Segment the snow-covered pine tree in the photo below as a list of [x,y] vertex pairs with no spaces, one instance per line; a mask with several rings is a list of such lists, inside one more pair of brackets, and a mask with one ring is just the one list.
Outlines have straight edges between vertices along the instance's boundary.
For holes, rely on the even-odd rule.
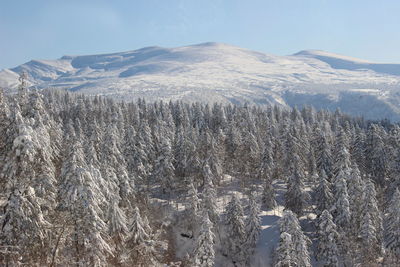
[[210,167],[211,171],[213,174],[213,182],[216,186],[220,184],[223,177],[223,172],[221,160],[222,154],[219,150],[219,147],[217,141],[214,137],[211,137],[211,142],[209,148],[207,160]]
[[[11,147],[11,145],[9,141],[11,138],[9,135],[9,128],[11,125],[11,123],[9,115],[9,107],[8,102],[5,96],[2,88],[0,88],[0,132],[2,133],[0,136],[0,170],[3,170],[6,159],[6,156]],[[1,175],[0,176],[0,187],[3,189],[0,189],[0,193],[4,193],[5,187],[6,189],[5,183],[6,183]]]
[[245,254],[244,247],[246,236],[246,232],[244,218],[244,213],[238,195],[234,194],[231,200],[226,209],[226,216],[225,220],[226,232],[225,253],[227,254],[234,264],[243,264],[245,260]]
[[371,124],[369,129],[367,133],[366,148],[366,155],[367,153],[366,161],[366,165],[368,173],[373,177],[371,177],[378,185],[382,186],[385,184],[387,176],[387,156],[384,141],[386,134],[385,130],[381,127],[375,124]]
[[[150,184],[150,173],[153,165],[153,158],[151,158],[153,154],[153,143],[145,143],[143,136],[144,133],[140,130],[136,134],[134,141],[135,141],[134,148],[132,152],[132,166],[131,164],[132,172],[136,178],[138,183],[143,186],[146,186],[146,190],[149,190]],[[149,136],[146,138],[150,138]]]
[[358,127],[356,129],[356,134],[352,141],[350,146],[351,160],[354,164],[355,162],[360,169],[364,174],[366,169],[365,162],[366,162],[365,143],[366,137],[364,132]]
[[48,230],[51,225],[44,217],[33,188],[29,187],[23,191],[15,186],[12,190],[4,207],[4,213],[1,218],[0,245],[0,265],[5,266],[13,266],[28,265],[33,266],[38,264],[43,265],[48,265],[48,253],[49,249],[48,244],[49,233]]
[[155,158],[155,142],[153,138],[151,128],[150,128],[148,120],[144,118],[142,118],[138,127],[136,140],[137,140],[136,146],[137,145],[138,146],[139,145],[144,148],[144,152],[145,152],[147,157],[146,158],[150,161],[145,163],[148,163],[150,171],[152,166],[151,163]]
[[303,214],[308,202],[310,198],[309,194],[305,191],[304,184],[304,176],[299,165],[299,160],[296,156],[293,164],[294,168],[293,173],[288,180],[287,185],[287,190],[285,194],[285,208],[291,210],[299,216]]
[[214,258],[215,260],[215,249],[214,251],[215,236],[212,230],[213,226],[212,222],[208,219],[208,211],[204,210],[202,218],[201,227],[198,238],[197,238],[195,247],[190,265],[198,267],[213,267],[215,263]]
[[155,163],[154,169],[152,175],[153,179],[156,183],[160,183],[162,186],[162,193],[170,195],[174,189],[175,176],[174,172],[175,170],[173,164],[173,158],[172,154],[170,141],[164,136],[160,136],[160,149],[159,154]]
[[341,127],[336,138],[336,142],[333,151],[334,156],[333,173],[333,174],[335,178],[338,174],[340,170],[344,171],[347,175],[350,170],[351,163],[350,160],[350,154],[348,150],[349,143],[348,139],[347,134]]
[[217,204],[217,196],[215,188],[213,183],[212,174],[210,168],[207,163],[206,163],[203,169],[203,174],[205,182],[202,195],[203,195],[202,201],[202,205],[204,210],[207,211],[209,219],[210,219],[214,226],[215,227],[217,227],[220,220],[219,217],[218,209]]
[[385,233],[384,242],[385,246],[390,254],[396,259],[400,259],[400,192],[398,188],[397,188],[394,193],[389,204],[385,219]]
[[339,227],[340,230],[348,230],[350,226],[351,215],[350,211],[349,198],[347,190],[347,185],[343,171],[339,171],[334,184],[334,193],[333,204],[330,211],[334,219],[335,224]]
[[392,153],[389,157],[390,161],[390,165],[389,180],[386,190],[389,195],[393,194],[393,193],[395,189],[400,187],[400,148],[399,150],[400,145],[392,147]]
[[265,146],[263,154],[261,158],[261,161],[258,173],[258,179],[264,182],[262,197],[262,201],[263,205],[266,209],[272,209],[276,207],[275,192],[272,182],[273,182],[273,173],[275,168],[272,153],[272,144],[269,137],[265,143]]
[[188,137],[182,126],[177,126],[179,127],[176,127],[175,139],[174,150],[174,160],[175,174],[178,179],[183,180],[188,176],[187,169],[188,171],[188,161],[190,150],[189,145],[190,147],[190,143],[188,141]]
[[263,206],[267,209],[274,209],[277,205],[276,199],[275,201],[276,196],[273,184],[272,185],[272,181],[266,180],[264,183],[262,195],[262,200]]
[[39,107],[32,108],[33,117],[29,120],[33,122],[33,142],[36,150],[35,163],[29,171],[35,174],[30,186],[34,188],[36,196],[40,198],[42,203],[42,207],[49,210],[53,210],[55,206],[56,192],[57,191],[56,186],[57,182],[56,177],[56,167],[54,163],[59,160],[59,152],[53,150],[54,148],[51,143],[50,128],[55,126],[49,118],[47,112],[44,110],[43,103],[39,103]]
[[197,234],[199,224],[200,220],[200,216],[199,212],[200,206],[200,200],[198,194],[197,188],[195,186],[193,182],[190,182],[189,187],[187,198],[188,200],[188,205],[186,209],[186,214],[185,216],[187,220],[187,226],[191,236],[193,236]]
[[212,117],[210,123],[211,127],[210,128],[214,131],[212,132],[217,133],[220,129],[224,129],[226,126],[226,117],[225,113],[224,108],[221,104],[215,102],[212,108]]
[[187,132],[188,138],[187,136],[188,144],[188,150],[187,167],[187,171],[186,169],[187,176],[192,177],[196,183],[201,184],[204,182],[204,177],[201,177],[203,164],[202,163],[199,156],[199,145],[195,143],[198,141],[198,133],[196,129],[190,128]]
[[378,244],[377,233],[376,229],[372,220],[369,212],[367,210],[363,215],[361,222],[360,229],[360,235],[362,247],[361,251],[362,251],[363,255],[362,262],[365,264],[376,262],[379,255],[380,245]]
[[359,232],[359,228],[361,220],[361,216],[363,197],[364,186],[364,182],[361,177],[357,164],[353,164],[350,174],[347,179],[348,191],[350,208],[351,216],[351,228],[353,236],[357,236]]
[[123,251],[123,247],[126,235],[128,232],[127,223],[127,219],[125,215],[123,210],[119,207],[117,199],[116,201],[114,198],[109,206],[107,219],[108,229],[108,233],[110,240],[114,246],[112,246],[112,257],[111,261],[112,261],[114,265],[118,265],[122,263],[123,259],[121,258]]
[[292,240],[291,235],[283,231],[280,235],[280,239],[277,247],[275,253],[275,262],[274,266],[277,267],[293,267],[297,266],[297,264],[294,258],[295,258],[293,244]]
[[328,210],[323,210],[320,217],[318,218],[317,235],[318,242],[316,255],[318,259],[321,267],[322,266],[332,267],[339,266],[339,253],[337,245],[338,240],[339,236],[338,232],[336,230],[336,226],[332,220],[333,219],[331,215]]
[[18,87],[18,91],[16,100],[21,108],[21,114],[24,116],[26,113],[28,109],[28,76],[27,72],[23,71],[20,74],[18,79],[20,83]]
[[136,149],[135,145],[136,141],[136,132],[134,127],[132,126],[128,126],[127,130],[125,132],[125,137],[124,137],[122,149],[123,155],[125,159],[127,172],[132,177],[136,175],[136,161],[135,163],[136,158],[135,157]]
[[309,181],[314,183],[316,182],[318,177],[318,172],[314,152],[310,147],[310,151],[308,155],[308,177]]
[[331,206],[333,200],[333,196],[331,190],[331,185],[325,173],[325,170],[321,170],[321,175],[319,175],[319,182],[316,188],[315,187],[314,198],[314,202],[316,206],[315,209],[318,216],[325,210],[329,209]]
[[330,177],[333,175],[332,171],[333,165],[332,167],[333,163],[332,156],[330,146],[324,132],[322,131],[321,130],[320,134],[315,142],[319,145],[318,146],[316,150],[316,156],[317,168],[320,175],[322,170],[324,170],[327,176]]
[[[371,224],[374,229],[374,235],[376,240],[375,244],[370,243],[370,245],[374,247],[380,249],[382,241],[382,237],[383,225],[381,212],[379,208],[374,184],[371,179],[367,179],[363,192],[361,210],[361,214],[362,222],[361,227],[363,227],[362,223],[363,224]],[[367,228],[373,229],[368,226]],[[363,231],[361,228],[361,232]],[[366,229],[366,227],[363,228]]]
[[344,174],[347,178],[350,174],[350,168],[351,164],[350,159],[350,155],[347,149],[344,145],[341,145],[341,146],[338,151],[335,155],[335,162],[333,166],[333,183],[334,183],[338,176]]
[[240,168],[245,183],[249,182],[248,180],[256,176],[256,171],[260,161],[260,149],[255,136],[252,132],[248,131],[243,131],[241,138],[241,144],[239,147],[239,153],[242,155],[246,155],[245,157],[241,157],[241,159],[238,163],[238,167]]
[[[135,190],[135,184],[134,177],[129,177],[127,172],[125,159],[121,151],[120,147],[121,139],[118,131],[115,125],[110,124],[106,130],[106,134],[102,149],[101,158],[102,163],[103,167],[102,175],[105,177],[110,176],[115,176],[117,178],[114,182],[113,186],[117,191],[113,193],[121,199],[121,204],[124,206],[128,206],[132,204],[134,198]],[[109,172],[107,174],[105,170]]]
[[303,159],[301,159],[302,148],[301,143],[297,135],[298,135],[296,127],[287,126],[291,128],[289,128],[286,133],[284,141],[284,149],[283,153],[284,159],[283,157],[284,162],[283,164],[286,176],[289,176],[293,175],[295,171],[304,172],[304,168]]
[[258,171],[258,176],[260,180],[271,180],[272,178],[274,166],[273,151],[272,152],[273,147],[272,143],[269,137],[265,142],[260,164]]
[[246,262],[249,266],[250,264],[250,260],[253,254],[261,232],[261,226],[260,209],[259,205],[256,200],[255,192],[253,191],[250,196],[249,203],[249,212],[250,212],[247,218],[245,227],[246,231],[246,236],[247,236],[245,245],[246,253],[246,258],[247,258]]
[[67,235],[67,239],[63,253],[70,255],[76,264],[99,266],[105,265],[107,257],[112,254],[111,249],[105,240],[107,236],[106,224],[103,220],[104,214],[100,207],[105,200],[104,196],[90,173],[87,169],[82,146],[77,139],[71,146],[68,154],[63,164],[61,175],[61,182],[58,194],[59,199],[58,210],[66,212],[64,220],[68,223],[69,229]]
[[287,233],[291,236],[293,245],[293,253],[291,257],[292,261],[296,263],[299,266],[311,267],[309,250],[308,247],[310,242],[309,238],[305,236],[301,228],[298,220],[295,214],[291,210],[286,210],[283,215],[279,222],[280,230],[281,234],[283,233]]
[[[88,138],[88,142],[91,143],[91,144],[96,152],[96,153],[98,156],[101,152],[101,146],[103,139],[103,134],[104,134],[100,128],[100,127],[97,120],[94,118],[91,124],[89,124],[89,128],[88,133],[89,134]],[[100,158],[99,155],[98,158]]]
[[6,158],[4,168],[1,173],[2,178],[5,181],[6,189],[10,192],[17,188],[21,191],[25,191],[25,189],[32,185],[35,178],[35,158],[37,155],[37,142],[35,133],[29,122],[24,119],[19,111],[19,107],[17,106],[13,108],[14,115],[12,127],[15,127],[15,132],[13,133],[12,146]]
[[157,266],[158,262],[154,245],[155,240],[152,240],[152,235],[149,231],[151,229],[147,221],[140,214],[139,208],[135,207],[133,211],[132,221],[129,228],[128,237],[126,241],[126,246],[128,249],[128,253],[130,260],[127,262],[134,266]]
[[230,120],[229,122],[228,120],[228,129],[226,143],[226,147],[227,155],[225,165],[225,169],[228,170],[235,171],[239,169],[237,164],[240,157],[239,152],[239,148],[241,144],[240,132],[239,131],[237,126],[236,128],[235,122],[234,120]]

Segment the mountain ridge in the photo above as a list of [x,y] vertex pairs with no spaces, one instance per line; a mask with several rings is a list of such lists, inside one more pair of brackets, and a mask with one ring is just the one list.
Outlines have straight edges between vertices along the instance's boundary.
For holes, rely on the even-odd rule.
[[[0,86],[6,88],[16,88],[18,84],[18,72],[27,71],[30,85],[40,88],[53,87],[90,94],[108,95],[117,99],[130,100],[141,97],[151,100],[177,100],[210,102],[241,103],[247,102],[259,105],[276,104],[286,106],[309,104],[319,108],[340,109],[353,115],[374,119],[388,118],[396,121],[400,120],[400,97],[396,92],[400,86],[400,64],[375,63],[368,61],[318,50],[303,50],[289,56],[278,56],[254,51],[222,43],[209,42],[194,45],[171,48],[151,46],[135,50],[94,55],[67,55],[55,60],[33,60],[13,68],[0,71]],[[350,98],[354,103],[348,103]]]

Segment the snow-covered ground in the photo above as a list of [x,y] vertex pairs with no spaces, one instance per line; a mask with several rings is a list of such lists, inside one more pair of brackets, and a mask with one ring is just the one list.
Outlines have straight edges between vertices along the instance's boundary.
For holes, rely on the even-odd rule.
[[261,210],[260,216],[261,216],[262,231],[259,239],[254,257],[253,266],[256,267],[267,267],[272,266],[272,256],[279,241],[280,233],[279,226],[278,222],[282,215],[284,209],[283,204],[283,197],[285,185],[282,183],[277,183],[274,185],[276,192],[276,200],[278,205],[275,209],[271,210]]
[[65,56],[56,60],[33,60],[17,67],[0,71],[0,86],[4,88],[15,88],[18,84],[18,73],[25,71],[29,74],[29,82],[39,88],[52,87],[65,88],[83,93],[105,95],[125,100],[145,98],[151,101],[177,99],[191,101],[242,103],[247,102],[259,105],[276,104],[287,106],[309,104],[333,110],[339,107],[342,111],[374,119],[381,118],[400,120],[400,97],[397,92],[400,86],[400,64],[380,64],[317,50],[305,50],[290,56],[278,56],[256,52],[221,43],[206,43],[197,45],[174,48],[148,47],[132,51],[111,54],[80,56]]
[[[278,206],[272,210],[261,209],[260,213],[262,230],[260,236],[255,252],[252,258],[251,267],[268,267],[272,266],[272,255],[279,241],[280,234],[278,221],[282,216],[284,208],[284,195],[286,188],[286,184],[282,182],[274,183],[274,185],[276,192],[276,199]],[[222,215],[231,198],[232,194],[236,194],[241,198],[243,206],[247,205],[247,197],[242,194],[241,186],[235,178],[225,174],[224,180],[218,188],[217,208]],[[176,257],[179,259],[184,259],[187,254],[190,254],[193,249],[195,239],[182,236],[185,232],[178,221],[174,227],[174,233],[176,245]],[[216,236],[217,242],[215,246],[216,253],[215,266],[218,267],[235,267],[226,256],[222,255],[218,234]],[[178,205],[174,204],[174,209],[183,212],[184,205],[181,201]]]

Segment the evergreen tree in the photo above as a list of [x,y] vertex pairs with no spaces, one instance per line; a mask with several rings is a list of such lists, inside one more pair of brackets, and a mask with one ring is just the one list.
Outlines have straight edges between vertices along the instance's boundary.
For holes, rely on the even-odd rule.
[[209,164],[206,164],[203,169],[203,174],[205,178],[204,178],[206,182],[205,183],[203,191],[203,201],[202,199],[203,208],[208,214],[209,219],[210,219],[214,226],[216,226],[219,222],[219,216],[217,204],[217,196],[216,191],[214,187],[211,170],[210,169],[208,165]]
[[321,175],[321,171],[324,170],[327,176],[330,177],[333,175],[332,171],[333,165],[332,167],[333,163],[332,156],[330,146],[324,133],[325,132],[321,132],[316,142],[318,145],[316,152],[317,169],[318,169],[320,175]]
[[364,181],[362,179],[358,168],[356,164],[354,164],[351,170],[350,175],[347,180],[349,200],[351,217],[351,224],[352,234],[357,236],[359,231],[359,227],[361,222],[361,217],[362,217],[361,213],[362,209],[363,201]]
[[269,180],[269,182],[272,178],[274,166],[275,165],[274,163],[272,147],[272,143],[270,139],[271,138],[268,138],[264,146],[265,146],[261,159],[261,163],[260,163],[258,175],[260,180]]
[[33,188],[29,187],[21,193],[20,189],[15,188],[11,193],[4,207],[4,213],[1,219],[0,246],[2,248],[3,260],[0,256],[0,265],[9,266],[47,264],[47,252],[50,248],[48,247],[48,239],[49,237],[47,229],[50,227],[50,223],[45,219],[41,210],[40,205],[36,196]]
[[205,210],[202,222],[202,226],[200,231],[199,236],[196,241],[196,245],[193,253],[192,262],[192,266],[206,267],[210,267],[214,266],[214,260],[215,256],[214,245],[215,236],[212,230],[213,226],[212,222],[208,219],[208,214]]
[[318,220],[318,230],[317,235],[318,237],[317,256],[321,266],[333,267],[334,266],[339,266],[339,253],[337,245],[338,240],[339,236],[338,232],[336,230],[336,226],[332,220],[333,219],[330,213],[326,210],[324,210]]
[[26,114],[28,107],[28,76],[27,72],[23,71],[20,74],[18,79],[20,83],[18,87],[17,99],[18,103],[22,109],[21,108],[21,112],[23,116]]
[[275,199],[276,197],[274,188],[272,182],[268,181],[265,181],[263,190],[262,195],[262,202],[265,208],[268,209],[274,209],[277,205],[277,203]]
[[156,155],[155,156],[156,151],[154,137],[153,139],[151,127],[150,128],[148,120],[144,118],[142,118],[138,127],[136,141],[136,146],[142,148],[144,151],[147,159],[149,160],[145,162],[149,165],[148,168],[150,170],[153,168],[152,163],[155,159]]
[[310,242],[309,238],[305,236],[301,229],[299,222],[296,216],[292,211],[288,210],[289,211],[285,211],[282,217],[279,222],[280,230],[281,234],[286,233],[290,235],[292,239],[293,246],[293,250],[291,258],[293,262],[300,266],[311,267],[310,259],[310,255],[308,249],[308,245]]
[[153,176],[154,182],[161,183],[163,194],[167,193],[170,195],[174,187],[174,167],[172,161],[173,160],[170,141],[166,137],[161,136],[160,151],[154,167]]
[[153,152],[152,143],[146,143],[143,136],[143,132],[138,131],[134,139],[134,147],[132,150],[132,157],[131,168],[132,174],[136,177],[137,181],[143,185],[146,185],[148,190],[150,185],[150,179],[149,178],[152,166],[152,158],[150,158]]
[[282,232],[280,236],[280,240],[278,244],[278,246],[275,253],[276,255],[276,262],[274,266],[277,267],[293,267],[297,266],[297,264],[295,260],[296,256],[294,253],[293,243],[292,240],[291,235],[285,232]]
[[343,172],[339,172],[339,173],[334,184],[335,193],[334,194],[334,201],[332,206],[330,210],[334,219],[335,224],[342,230],[347,230],[350,226],[350,222],[351,216],[349,204],[349,198],[347,190],[347,184]]
[[274,188],[272,183],[273,181],[272,177],[273,175],[274,165],[272,153],[272,144],[270,140],[271,139],[267,139],[264,151],[261,159],[261,163],[259,169],[259,179],[264,182],[264,189],[262,195],[262,203],[266,209],[271,209],[275,208],[277,204],[275,198],[275,193]]
[[106,233],[106,225],[102,218],[103,213],[100,207],[105,200],[87,167],[84,158],[84,153],[80,143],[78,141],[71,147],[69,155],[64,162],[61,175],[62,179],[59,192],[59,202],[58,209],[67,212],[66,219],[71,227],[65,253],[73,253],[76,264],[90,265],[95,266],[101,266],[105,264],[107,256],[112,254],[111,249],[105,240],[107,238]]
[[400,193],[398,187],[395,191],[389,204],[387,214],[385,220],[385,246],[388,250],[392,254],[396,257],[400,257]]
[[134,266],[157,266],[158,262],[156,256],[156,250],[155,250],[153,237],[150,231],[150,227],[146,219],[141,217],[139,209],[135,206],[133,213],[132,222],[129,228],[128,237],[126,241],[126,247],[129,249],[128,254]]
[[369,212],[365,212],[362,218],[360,229],[360,235],[362,243],[362,248],[363,254],[364,256],[362,260],[365,264],[373,262],[376,262],[377,256],[378,258],[380,246],[378,245],[377,232],[373,222],[372,221],[371,216]]
[[350,154],[348,150],[349,143],[348,138],[346,132],[342,129],[340,129],[337,138],[334,149],[334,156],[333,173],[335,178],[341,170],[347,173],[349,172],[351,164],[350,159]]
[[226,241],[226,251],[229,256],[234,263],[240,264],[244,262],[245,258],[244,245],[246,237],[246,232],[244,220],[244,215],[242,207],[239,198],[235,195],[233,195],[231,200],[227,207],[226,212],[226,217],[225,221],[227,238]]
[[386,182],[387,168],[387,156],[385,147],[383,139],[384,139],[386,134],[382,128],[372,123],[369,130],[367,133],[366,147],[367,161],[366,165],[368,173],[372,175],[372,178],[377,184],[382,186]]
[[304,186],[304,177],[299,167],[297,159],[294,164],[295,167],[292,175],[289,179],[287,185],[287,191],[285,194],[285,208],[291,210],[299,216],[300,216],[304,213],[304,209],[307,207],[307,203],[310,198],[309,194],[305,191]]
[[238,168],[238,161],[240,157],[239,153],[239,147],[241,144],[241,140],[239,131],[235,124],[234,120],[230,120],[228,124],[228,130],[226,142],[227,160],[225,163],[226,166],[225,169],[233,171],[236,171]]
[[238,163],[241,171],[246,179],[246,183],[250,178],[255,177],[257,168],[259,164],[260,149],[256,138],[252,132],[248,131],[243,131],[241,139],[241,144],[239,147],[239,153],[242,155],[246,155],[246,157],[241,159]]
[[12,143],[12,147],[7,156],[1,175],[5,182],[6,188],[9,192],[14,190],[16,188],[24,192],[27,187],[32,186],[35,179],[35,174],[34,170],[37,169],[34,161],[37,155],[37,149],[38,143],[34,131],[29,122],[24,119],[20,113],[18,108],[16,107],[14,116],[13,123],[16,130],[13,137]]
[[258,241],[261,231],[261,219],[259,213],[260,213],[260,209],[258,204],[256,201],[254,192],[254,190],[250,196],[249,203],[249,210],[250,212],[246,222],[246,233],[247,237],[245,247],[246,247],[247,255],[247,264],[250,264],[250,258],[254,252],[254,250]]
[[365,164],[366,160],[365,155],[366,155],[365,150],[365,143],[366,137],[364,132],[358,127],[356,129],[356,135],[353,140],[351,146],[350,150],[351,156],[351,160],[354,164],[355,162],[359,168],[363,173],[367,170]]
[[[6,160],[6,156],[11,146],[10,142],[9,141],[10,137],[9,134],[11,130],[11,129],[8,128],[11,126],[11,121],[9,115],[9,108],[7,100],[5,96],[4,95],[3,89],[0,88],[0,132],[4,134],[0,134],[0,170],[3,170],[4,166],[3,166]],[[4,189],[5,189],[5,183],[0,174],[0,186]],[[1,193],[3,190],[0,190]]]
[[188,197],[188,204],[186,217],[188,221],[188,228],[191,233],[191,237],[192,236],[197,232],[199,223],[199,217],[200,199],[199,199],[197,190],[192,181],[189,186]]
[[[101,156],[102,154],[101,160],[104,166],[107,166],[107,168],[103,168],[103,176],[109,175],[113,176],[117,178],[114,182],[113,186],[116,190],[115,195],[122,200],[122,204],[125,206],[129,205],[133,201],[135,189],[135,184],[134,177],[129,177],[127,172],[125,159],[121,151],[120,147],[121,139],[115,125],[110,125],[107,128],[107,132],[106,137],[104,141]],[[108,173],[104,171],[108,171]]]
[[318,178],[318,172],[317,168],[316,161],[313,150],[311,148],[308,157],[308,177],[311,182],[316,182],[317,179],[315,178]]
[[331,190],[331,185],[329,182],[324,170],[323,171],[322,169],[320,177],[319,175],[319,181],[318,185],[315,189],[314,200],[316,204],[316,208],[315,208],[317,215],[319,215],[325,210],[330,208],[333,200],[333,196]]
[[213,174],[213,183],[217,185],[219,185],[220,184],[223,177],[223,171],[221,161],[222,154],[218,151],[219,148],[216,140],[212,136],[208,154],[207,161],[209,164],[211,171]]
[[128,232],[127,223],[127,219],[124,213],[120,208],[116,200],[112,200],[112,201],[109,207],[107,223],[108,223],[108,235],[110,236],[111,240],[115,247],[113,249],[113,264],[117,265],[122,263],[121,254],[122,256],[122,247],[124,243],[126,235]]
[[[376,195],[375,187],[372,181],[369,178],[366,182],[363,192],[362,201],[361,212],[362,220],[363,224],[367,225],[372,224],[366,228],[362,225],[365,231],[367,228],[372,229],[371,226],[373,227],[374,231],[374,236],[376,240],[375,245],[371,245],[379,248],[382,240],[382,232],[383,230],[381,213],[379,209],[377,200]],[[360,231],[363,232],[363,229]]]

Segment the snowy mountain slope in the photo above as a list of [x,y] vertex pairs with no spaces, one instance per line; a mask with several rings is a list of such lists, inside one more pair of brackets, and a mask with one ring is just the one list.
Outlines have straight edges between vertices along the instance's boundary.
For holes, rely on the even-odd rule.
[[378,64],[315,50],[305,51],[289,56],[276,56],[252,51],[220,43],[206,43],[192,46],[173,48],[149,47],[133,51],[99,55],[77,56],[65,56],[56,60],[33,60],[18,67],[0,72],[0,87],[14,88],[18,85],[17,74],[24,70],[28,73],[30,82],[38,88],[52,87],[65,88],[82,93],[108,95],[120,99],[134,99],[141,97],[151,100],[162,100],[179,99],[189,101],[224,102],[239,103],[248,102],[260,105],[272,104],[289,105],[310,104],[331,109],[341,108],[345,112],[365,116],[372,119],[385,118],[400,120],[400,95],[396,92],[400,84],[400,64]]
[[371,70],[377,73],[400,76],[400,64],[390,64],[374,63],[367,61],[355,58],[339,55],[318,50],[303,50],[293,55],[298,56],[302,56],[314,58],[325,62],[335,69],[358,70]]

